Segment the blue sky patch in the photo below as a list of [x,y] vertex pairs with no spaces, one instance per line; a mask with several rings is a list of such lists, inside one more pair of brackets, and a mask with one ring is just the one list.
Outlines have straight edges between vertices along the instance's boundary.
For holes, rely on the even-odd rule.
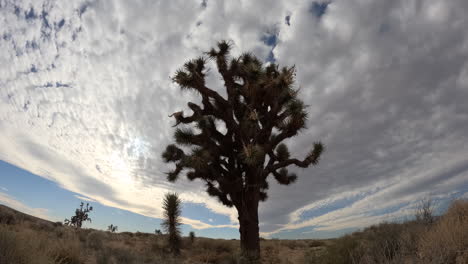
[[266,61],[271,62],[275,62],[276,60],[274,56],[273,50],[276,46],[278,39],[278,35],[279,33],[277,29],[275,29],[265,33],[261,38],[262,42],[271,48],[267,58],[266,57]]
[[65,23],[65,20],[63,19],[61,19],[57,25],[58,29],[62,28]]
[[309,219],[323,215],[333,211],[341,209],[350,206],[354,203],[362,199],[366,196],[370,194],[366,193],[363,193],[349,198],[339,199],[327,204],[305,211],[299,216],[300,220],[304,220]]
[[331,2],[313,2],[309,10],[309,11],[317,17],[319,18],[323,16],[326,12],[327,8],[330,3]]
[[272,235],[272,238],[285,239],[326,239],[340,236],[357,230],[357,228],[349,228],[337,230],[329,231],[316,230],[320,226],[308,226],[310,227],[305,227],[297,229],[284,230]]
[[225,225],[230,224],[230,220],[228,216],[215,213],[207,208],[203,204],[195,203],[185,203],[184,201],[182,211],[182,216],[192,219],[199,220],[205,223],[213,225]]
[[37,15],[32,7],[31,7],[29,11],[25,12],[25,19],[28,20],[32,20],[37,18]]

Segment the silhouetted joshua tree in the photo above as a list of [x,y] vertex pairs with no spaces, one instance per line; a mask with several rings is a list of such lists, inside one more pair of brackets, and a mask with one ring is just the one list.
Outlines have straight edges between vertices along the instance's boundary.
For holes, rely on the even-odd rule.
[[176,193],[167,193],[164,198],[163,203],[163,211],[164,209],[163,216],[164,216],[162,224],[161,224],[166,234],[168,234],[168,241],[169,247],[174,255],[178,255],[180,252],[180,246],[181,242],[179,225],[181,225],[180,221],[181,209],[181,201]]
[[[299,90],[294,88],[295,76],[295,67],[280,67],[275,63],[265,64],[248,52],[235,58],[230,57],[230,43],[223,41],[203,56],[186,62],[182,68],[176,72],[172,80],[179,85],[182,90],[196,91],[201,97],[201,104],[187,102],[192,113],[186,117],[182,111],[171,114],[177,123],[173,126],[186,125],[175,129],[175,144],[168,145],[162,156],[165,162],[175,163],[175,169],[167,174],[168,181],[175,181],[181,173],[185,172],[189,180],[200,179],[205,182],[207,194],[218,198],[225,206],[236,208],[238,213],[241,247],[243,255],[252,260],[258,259],[260,250],[259,244],[258,209],[259,202],[267,199],[268,176],[272,174],[278,183],[287,185],[296,181],[297,175],[286,170],[288,166],[293,165],[304,168],[317,164],[325,147],[319,142],[313,143],[311,150],[303,160],[291,158],[288,148],[282,141],[297,135],[299,131],[305,128],[307,117],[306,107],[298,95]],[[208,88],[205,79],[207,73],[206,62],[213,59],[224,82],[226,97],[219,94],[216,89]]]
[[118,230],[118,226],[114,226],[112,223],[110,226],[109,224],[107,231],[112,232],[110,233],[114,233]]
[[192,245],[195,241],[195,233],[192,231],[189,232],[189,238]]
[[87,221],[91,222],[91,218],[89,217],[89,213],[93,210],[93,206],[89,206],[89,203],[86,204],[86,207],[84,207],[84,203],[82,202],[81,202],[80,206],[81,207],[76,209],[74,217],[73,215],[69,221],[69,219],[65,219],[64,221],[65,225],[73,226],[76,228],[81,228],[83,223],[83,222]]

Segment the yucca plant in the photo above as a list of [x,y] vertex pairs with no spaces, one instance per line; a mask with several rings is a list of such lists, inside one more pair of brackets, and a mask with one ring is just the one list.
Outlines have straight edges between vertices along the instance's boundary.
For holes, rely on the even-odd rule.
[[164,219],[161,225],[167,235],[168,233],[168,244],[171,251],[174,255],[178,255],[180,252],[180,247],[181,241],[180,234],[180,230],[179,226],[181,225],[180,219],[181,211],[181,201],[176,193],[167,193],[164,198],[163,203],[163,211],[164,209],[163,215]]
[[[281,184],[287,185],[296,181],[296,174],[289,172],[287,166],[294,165],[304,168],[317,164],[324,148],[321,142],[312,143],[311,150],[303,160],[291,158],[288,148],[282,141],[297,135],[305,127],[307,118],[306,106],[298,95],[300,91],[294,87],[295,67],[279,67],[276,63],[265,64],[249,52],[234,58],[229,55],[231,44],[226,41],[220,41],[217,46],[197,59],[189,60],[181,69],[177,71],[172,79],[183,90],[195,91],[202,99],[200,104],[187,102],[192,113],[188,116],[182,111],[173,113],[177,127],[174,134],[175,144],[168,145],[162,156],[165,162],[175,164],[175,168],[167,174],[168,181],[175,181],[183,171],[189,180],[200,179],[205,183],[208,194],[217,197],[224,205],[237,208],[240,227],[240,237],[242,254],[252,260],[258,259],[260,251],[259,242],[258,209],[259,202],[267,199],[268,176],[272,175]],[[207,72],[206,65],[209,59],[216,63],[217,69],[223,80],[227,96],[223,97],[214,89],[207,87],[205,79]]]

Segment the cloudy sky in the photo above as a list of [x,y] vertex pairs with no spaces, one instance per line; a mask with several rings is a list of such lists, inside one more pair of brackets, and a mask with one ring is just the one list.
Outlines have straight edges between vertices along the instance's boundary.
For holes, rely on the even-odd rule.
[[442,210],[450,200],[461,197],[468,198],[468,20],[468,2],[464,0],[349,0],[320,2],[314,1],[185,1],[137,1],[115,0],[80,1],[0,0],[0,203],[53,220],[63,220],[81,201],[88,200],[96,206],[94,227],[103,228],[112,221],[128,230],[151,231],[159,227],[162,197],[166,191],[177,191],[184,201],[184,230],[196,230],[203,235],[217,237],[238,237],[236,212],[204,194],[202,182],[182,180],[168,184],[164,173],[169,169],[160,158],[162,150],[172,139],[172,121],[167,114],[186,109],[186,102],[197,95],[182,91],[170,81],[170,76],[188,59],[198,56],[222,39],[233,40],[235,55],[249,50],[263,60],[297,67],[297,83],[310,114],[307,131],[287,142],[294,155],[303,156],[313,141],[320,140],[328,147],[318,167],[297,170],[299,180],[291,186],[280,186],[271,181],[269,199],[260,206],[260,228],[263,236],[290,238],[329,237],[384,221],[400,220],[410,218],[422,197],[431,197]]

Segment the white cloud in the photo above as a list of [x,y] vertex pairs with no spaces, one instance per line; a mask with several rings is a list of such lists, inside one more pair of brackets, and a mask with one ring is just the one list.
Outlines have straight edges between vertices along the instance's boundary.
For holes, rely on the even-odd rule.
[[77,199],[86,201],[90,202],[94,202],[96,201],[90,198],[85,197],[78,195],[74,195]]
[[[168,169],[159,158],[163,148],[172,138],[172,121],[167,114],[184,108],[187,100],[194,98],[195,94],[183,93],[170,82],[169,76],[189,58],[193,58],[222,38],[235,40],[234,54],[250,50],[264,59],[272,49],[260,40],[267,32],[278,31],[278,43],[273,52],[280,64],[297,66],[297,79],[303,98],[310,107],[309,130],[289,143],[292,154],[303,155],[312,141],[323,140],[327,148],[321,164],[317,168],[298,170],[299,181],[293,186],[271,185],[268,201],[260,206],[262,232],[272,233],[287,228],[320,224],[330,229],[379,221],[383,217],[369,216],[368,212],[417,199],[428,190],[438,194],[453,191],[466,175],[468,131],[468,65],[467,2],[462,0],[446,1],[333,1],[320,19],[309,12],[311,3],[302,1],[275,2],[267,1],[208,1],[206,8],[196,1],[102,1],[89,2],[27,1],[15,3],[1,2],[0,59],[0,158],[60,184],[64,188],[106,205],[154,217],[161,217],[160,205],[165,191],[178,191],[184,201],[203,203],[214,212],[230,216],[232,226],[237,225],[237,213],[205,194],[201,184],[180,179],[176,184],[167,183],[164,173]],[[348,197],[359,197],[363,192],[367,195],[350,206],[300,223],[300,213]],[[212,225],[191,219],[183,220],[202,229]],[[25,14],[34,9],[37,18],[25,20]],[[396,217],[407,212],[404,208],[387,217]],[[288,14],[290,26],[284,22]],[[210,82],[220,81],[214,76]]]

